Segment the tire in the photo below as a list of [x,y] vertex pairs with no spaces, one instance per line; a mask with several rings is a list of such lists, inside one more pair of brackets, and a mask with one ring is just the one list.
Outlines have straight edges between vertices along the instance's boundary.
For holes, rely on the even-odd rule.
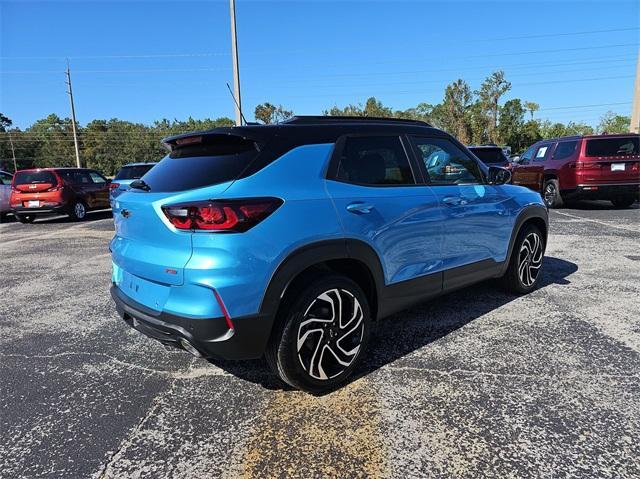
[[[306,283],[302,287],[287,295],[290,299],[285,298],[281,313],[277,319],[277,328],[273,333],[265,354],[266,359],[272,370],[286,383],[298,389],[314,394],[322,394],[335,389],[347,380],[359,362],[367,347],[372,323],[368,301],[362,289],[354,282],[347,277],[331,274]],[[336,304],[340,304],[339,314],[335,308]]]
[[545,181],[543,187],[543,199],[545,203],[548,208],[559,208],[563,206],[563,200],[560,193],[560,188],[559,181],[555,179],[549,179]]
[[21,223],[28,224],[33,223],[35,219],[35,215],[22,215],[14,214],[15,218]]
[[77,199],[71,206],[69,212],[69,218],[73,221],[82,221],[86,219],[87,211],[87,207],[85,203]]
[[545,246],[545,242],[541,231],[535,226],[531,224],[527,224],[520,231],[514,245],[507,270],[502,279],[503,286],[510,292],[518,294],[526,294],[535,289],[539,281],[544,256]]
[[621,196],[614,198],[610,200],[614,207],[622,209],[630,207],[636,200],[636,197],[633,195],[624,195],[626,196]]

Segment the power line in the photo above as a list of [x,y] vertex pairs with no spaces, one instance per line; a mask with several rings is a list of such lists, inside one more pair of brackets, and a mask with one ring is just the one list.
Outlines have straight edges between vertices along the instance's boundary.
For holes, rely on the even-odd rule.
[[[118,54],[96,55],[81,55],[75,56],[71,55],[51,56],[20,56],[16,57],[8,56],[0,56],[0,60],[61,60],[68,59],[75,60],[98,59],[143,59],[166,58],[187,58],[210,57],[225,57],[231,54],[227,52],[195,52],[193,53],[164,53],[142,54]],[[473,38],[474,43],[523,39],[577,36],[593,34],[623,32],[640,30],[640,27],[629,27],[627,28],[615,28],[583,31],[550,33],[481,39]],[[277,50],[264,50],[260,51],[246,52],[245,55],[255,55],[266,56],[285,52]],[[460,39],[458,43],[467,43],[469,39]],[[299,50],[307,55],[309,50]],[[290,54],[292,50],[287,50],[286,53]],[[361,49],[349,50],[352,51],[358,51]],[[345,51],[342,47],[339,51]]]

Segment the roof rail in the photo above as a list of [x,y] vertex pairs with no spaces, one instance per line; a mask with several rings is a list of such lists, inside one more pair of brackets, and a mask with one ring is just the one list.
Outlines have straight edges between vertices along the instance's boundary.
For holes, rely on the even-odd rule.
[[330,123],[353,122],[401,123],[432,127],[429,123],[419,120],[398,118],[378,117],[354,116],[308,116],[295,116],[280,123],[283,124],[325,124]]

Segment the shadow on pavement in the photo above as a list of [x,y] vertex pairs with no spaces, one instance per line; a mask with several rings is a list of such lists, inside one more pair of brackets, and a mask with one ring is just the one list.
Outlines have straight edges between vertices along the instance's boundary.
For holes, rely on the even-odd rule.
[[[520,297],[503,291],[495,280],[486,281],[415,306],[409,309],[379,321],[371,339],[366,356],[352,377],[351,381],[358,379],[423,347],[455,331],[476,319]],[[290,390],[268,368],[264,359],[251,361],[233,361],[211,360],[211,363],[242,379],[259,384],[268,389]],[[575,263],[553,257],[545,257],[544,262],[543,275],[538,289],[556,285],[561,286],[570,284],[568,277],[579,269]],[[379,334],[384,330],[385,334]]]
[[560,211],[563,209],[584,210],[603,210],[601,211],[610,210],[622,211],[627,210],[636,210],[640,209],[640,204],[637,200],[634,204],[627,208],[618,208],[613,205],[610,201],[598,200],[584,200],[580,201],[575,201],[567,202],[564,207]]
[[112,210],[98,210],[96,211],[89,211],[86,216],[86,219],[82,221],[73,221],[67,216],[57,216],[38,218],[36,220],[33,224],[37,224],[42,223],[51,224],[80,223],[95,221],[110,218],[112,217]]

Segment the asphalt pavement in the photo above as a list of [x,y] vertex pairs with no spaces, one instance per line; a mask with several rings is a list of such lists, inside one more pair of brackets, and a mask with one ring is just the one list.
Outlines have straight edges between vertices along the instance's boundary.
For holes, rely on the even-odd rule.
[[319,398],[283,388],[262,361],[211,363],[178,350],[166,351],[161,345],[128,328],[117,316],[109,295],[110,257],[107,245],[114,231],[110,213],[92,213],[87,222],[73,223],[63,218],[40,220],[30,226],[11,222],[0,226],[0,477],[138,478],[267,477],[500,477],[567,477],[640,478],[640,209],[614,210],[607,203],[593,202],[551,212],[550,235],[540,289],[521,298],[503,292],[491,281],[424,303],[380,322],[370,353],[353,382],[334,393]]

